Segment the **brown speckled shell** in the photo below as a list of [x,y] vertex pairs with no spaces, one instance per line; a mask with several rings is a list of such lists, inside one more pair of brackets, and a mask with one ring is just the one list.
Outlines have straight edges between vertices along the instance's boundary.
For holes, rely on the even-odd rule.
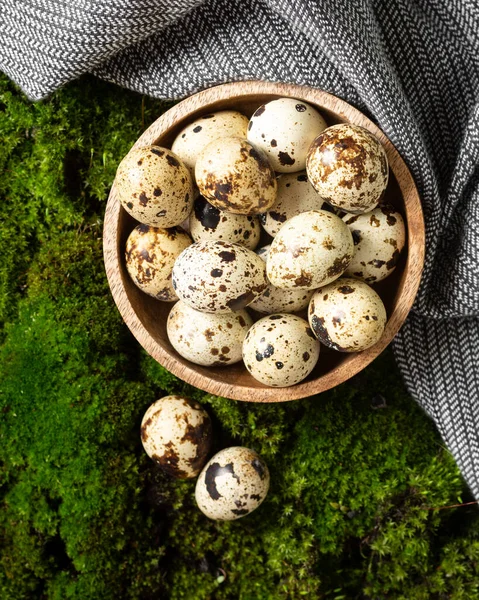
[[[299,312],[307,307],[314,291],[315,290],[293,289],[282,289],[269,284],[263,294],[254,300],[248,307],[255,310],[260,313],[269,314],[284,312],[289,313]],[[261,248],[257,251],[257,255],[261,257],[266,263],[270,248],[269,245]]]
[[188,169],[171,150],[157,146],[148,146],[131,150],[121,162],[118,168],[115,181],[118,196],[124,209],[139,222],[153,226],[167,228],[179,225],[189,216],[193,206],[193,184],[191,175]]
[[229,137],[216,140],[207,145],[197,158],[195,170],[196,181],[201,194],[212,204],[221,210],[244,215],[251,215],[264,212],[272,206],[276,198],[277,184],[275,174],[265,154],[246,140],[236,137]]
[[202,241],[189,246],[177,259],[172,274],[173,286],[179,298],[196,310],[212,313],[227,313],[240,310],[249,304],[266,289],[267,281],[264,261],[253,252],[238,244],[233,244],[221,241]]
[[253,512],[263,501],[268,493],[270,478],[268,467],[262,458],[253,450],[243,447],[230,447],[222,450],[212,457],[199,476],[196,484],[195,495],[198,508],[209,518],[215,520],[235,520]]
[[255,250],[260,238],[261,230],[258,217],[254,216],[235,214],[219,210],[200,195],[195,201],[193,210],[190,216],[189,223],[189,228],[194,241],[209,240],[221,240],[239,244],[251,250]]
[[332,126],[323,131],[313,142],[309,151],[306,165],[308,177],[318,193],[331,205],[347,212],[358,214],[369,211],[377,205],[387,186],[389,169],[386,154],[380,142],[364,128],[346,123]]
[[316,365],[319,356],[320,346],[309,326],[305,320],[295,315],[284,313],[278,313],[263,318],[256,322],[248,332],[243,343],[243,359],[247,369],[255,379],[266,385],[277,387],[286,387],[294,385],[306,378]]
[[199,154],[208,144],[216,139],[233,136],[246,138],[248,123],[248,118],[237,111],[226,110],[208,114],[201,117],[186,126],[178,135],[175,139],[172,145],[172,151],[176,153],[190,170],[193,177],[197,158]]
[[146,453],[165,471],[172,476],[181,479],[191,478],[197,476],[206,461],[212,442],[212,427],[209,415],[198,403],[185,397],[172,395],[161,398],[151,405],[144,415],[141,426],[141,439]]
[[259,107],[252,116],[248,128],[248,140],[266,153],[275,171],[282,173],[298,172],[305,169],[307,153],[312,141],[328,126],[317,110],[303,101],[292,98],[280,98],[271,101]]
[[342,218],[351,231],[355,245],[353,258],[344,274],[361,279],[367,283],[379,282],[393,273],[406,241],[406,232],[403,218],[392,206],[380,205],[379,207],[367,213],[360,215],[347,215]]
[[274,238],[284,223],[289,219],[299,214],[312,210],[318,210],[322,209],[324,202],[310,183],[305,172],[300,173],[284,174],[278,177],[278,185],[277,198],[275,203],[268,212],[260,215],[260,222],[267,233]]
[[127,270],[135,285],[143,291],[159,300],[169,302],[177,299],[171,281],[173,265],[176,259],[184,249],[191,245],[192,241],[188,234],[178,227],[169,229],[157,228],[146,225],[138,225],[130,234],[127,240],[125,261]]
[[356,279],[343,277],[332,283],[317,290],[311,300],[308,312],[309,322],[314,333],[322,343],[331,348],[343,352],[356,352],[365,350],[378,342],[385,328],[387,317],[384,305],[380,297],[372,288],[362,281]]
[[237,363],[242,360],[242,344],[248,330],[253,325],[253,320],[245,310],[226,314],[213,314],[196,311],[180,300],[172,308],[169,314],[167,324],[167,334],[172,345],[179,354],[191,362],[204,366],[225,366]]
[[341,276],[348,265],[353,255],[353,238],[348,228],[339,217],[325,210],[304,212],[288,220],[273,240],[267,260],[267,275],[271,283],[277,287],[303,289],[314,289],[326,284]]

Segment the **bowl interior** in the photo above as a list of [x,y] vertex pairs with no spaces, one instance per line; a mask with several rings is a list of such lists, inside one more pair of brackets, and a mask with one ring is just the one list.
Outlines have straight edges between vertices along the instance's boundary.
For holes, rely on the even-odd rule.
[[[124,319],[139,341],[153,357],[180,378],[206,391],[231,398],[254,401],[275,401],[290,400],[314,394],[334,386],[349,378],[373,360],[393,338],[405,318],[417,290],[422,263],[416,246],[420,245],[422,216],[416,189],[407,169],[390,142],[366,117],[342,101],[322,92],[296,86],[286,94],[283,90],[261,94],[253,90],[235,94],[231,88],[238,84],[230,84],[198,94],[175,106],[158,120],[140,137],[134,146],[152,144],[170,147],[174,139],[184,126],[201,116],[217,110],[235,109],[249,117],[261,104],[280,97],[291,96],[317,106],[329,125],[348,120],[366,127],[381,140],[385,147],[390,165],[390,175],[384,201],[395,206],[404,217],[408,228],[408,241],[394,273],[384,280],[373,286],[384,302],[389,317],[383,339],[367,351],[353,354],[340,353],[321,346],[320,357],[316,367],[306,380],[290,388],[270,388],[256,381],[247,371],[242,363],[225,367],[201,367],[183,359],[170,344],[166,331],[167,316],[173,304],[159,301],[141,292],[133,283],[126,271],[124,249],[128,235],[137,223],[119,204],[113,187],[110,196],[105,224],[105,262],[112,292]],[[229,87],[230,97],[207,98],[208,92]],[[311,92],[320,95],[311,99]],[[420,268],[411,269],[413,264]]]

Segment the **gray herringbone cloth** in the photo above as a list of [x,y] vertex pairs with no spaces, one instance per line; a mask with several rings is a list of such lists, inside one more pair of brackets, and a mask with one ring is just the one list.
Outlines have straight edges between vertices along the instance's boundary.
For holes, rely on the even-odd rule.
[[92,72],[102,78],[158,98],[179,98],[206,87],[233,80],[256,79],[291,82],[322,88],[350,102],[374,119],[395,145],[411,169],[421,193],[427,227],[427,258],[423,281],[412,313],[394,343],[396,357],[410,392],[434,420],[475,496],[479,497],[479,273],[478,262],[479,238],[479,6],[474,0],[340,0],[336,2],[305,0],[71,0],[0,0],[0,68],[22,87],[31,99],[39,99],[82,73]]

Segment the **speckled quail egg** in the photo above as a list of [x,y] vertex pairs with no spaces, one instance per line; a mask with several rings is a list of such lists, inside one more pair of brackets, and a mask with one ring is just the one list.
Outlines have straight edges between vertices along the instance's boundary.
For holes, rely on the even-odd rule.
[[394,271],[406,241],[406,232],[403,218],[392,206],[380,205],[379,207],[365,214],[359,215],[347,215],[342,218],[350,229],[352,233],[355,246],[353,258],[345,272],[345,275],[353,276],[361,279],[368,283],[381,281]]
[[311,300],[308,312],[310,325],[320,342],[329,347],[342,352],[355,352],[364,350],[372,346],[379,340],[383,333],[387,318],[385,307],[379,295],[366,283],[357,279],[343,277],[332,283],[317,290]]
[[215,520],[234,520],[242,517],[254,511],[264,501],[269,489],[270,477],[268,467],[262,458],[253,450],[243,447],[230,447],[222,450],[212,457],[202,471],[198,478],[195,491],[196,502],[200,510],[209,518]]
[[217,139],[232,136],[243,138],[247,137],[248,118],[236,111],[227,110],[208,114],[197,119],[185,127],[178,135],[175,139],[172,145],[172,151],[176,153],[190,170],[193,176],[198,154],[211,142]]
[[198,157],[195,169],[196,181],[201,194],[212,204],[221,210],[239,214],[252,215],[267,211],[273,204],[276,198],[277,184],[275,174],[264,152],[256,148],[245,139],[234,137],[216,139],[206,146]]
[[276,387],[287,387],[297,384],[308,376],[316,365],[319,355],[319,344],[305,319],[286,313],[279,313],[262,318],[251,327],[246,336],[243,345],[243,359],[247,369],[255,379],[266,385]]
[[195,243],[182,252],[176,261],[173,269],[172,280],[173,286],[179,298],[194,309],[204,312],[215,313],[226,313],[244,308],[266,289],[267,283],[264,261],[253,252],[238,244],[234,244],[221,241],[203,241]]
[[260,215],[260,221],[263,227],[270,236],[275,237],[282,225],[289,219],[303,212],[314,210],[320,210],[323,206],[324,202],[310,183],[305,172],[299,173],[284,174],[278,177],[278,185],[277,198],[275,204],[266,212]]
[[141,426],[141,439],[146,453],[167,473],[177,478],[185,479],[197,476],[205,463],[212,444],[212,429],[210,417],[204,409],[196,402],[185,397],[173,395],[161,398],[152,404],[145,413]]
[[171,150],[156,146],[149,146],[141,148],[132,149],[121,162],[118,168],[115,181],[116,188],[121,204],[129,214],[142,223],[159,227],[167,228],[179,225],[191,212],[193,205],[193,183],[189,170]]
[[240,244],[249,249],[254,250],[259,242],[261,230],[258,217],[247,215],[234,214],[229,212],[221,211],[208,202],[208,201],[200,195],[195,201],[193,210],[190,216],[189,226],[191,235],[195,241],[208,240],[212,240],[216,239]]
[[[269,314],[284,312],[290,313],[301,311],[307,307],[314,291],[315,290],[293,289],[282,289],[269,284],[263,294],[254,300],[249,307],[260,313]],[[270,248],[270,244],[257,250],[257,254],[266,262]]]
[[192,241],[188,234],[178,227],[169,229],[157,228],[142,224],[133,229],[126,242],[126,268],[135,285],[144,292],[162,301],[170,302],[177,299],[171,280],[174,262],[184,249],[191,245]]
[[180,355],[193,363],[205,366],[225,366],[239,362],[242,358],[242,344],[248,330],[253,325],[253,320],[245,310],[227,314],[215,314],[196,311],[183,302],[179,301],[172,308],[167,319],[167,333],[171,344]]
[[356,213],[364,213],[376,207],[386,188],[388,181],[388,163],[386,154],[380,142],[367,129],[354,125],[345,123],[332,126],[325,130],[315,139],[310,148],[306,165],[308,177],[317,191],[329,204],[347,212]]
[[353,255],[354,248],[352,235],[345,223],[336,215],[324,210],[304,212],[288,220],[282,227],[272,242],[267,261],[267,275],[270,281],[274,286],[283,288],[314,289],[333,281],[339,277],[347,267]]
[[248,140],[266,152],[275,171],[283,173],[300,171],[305,169],[307,153],[312,142],[327,126],[326,122],[316,109],[302,101],[291,98],[281,98],[267,103],[259,107],[253,115],[248,126]]

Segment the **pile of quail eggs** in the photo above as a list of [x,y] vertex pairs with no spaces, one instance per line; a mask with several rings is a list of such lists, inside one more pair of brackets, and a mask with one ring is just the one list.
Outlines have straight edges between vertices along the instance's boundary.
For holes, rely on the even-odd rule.
[[196,501],[199,508],[208,518],[215,520],[235,520],[252,512],[264,501],[269,488],[270,476],[266,462],[253,450],[239,446],[229,447],[218,452],[207,462],[212,444],[212,424],[208,413],[196,402],[183,396],[167,396],[158,400],[149,407],[142,420],[141,429],[141,439],[146,453],[162,469],[171,476],[180,479],[190,479],[198,476],[195,492]]
[[252,376],[265,385],[283,387],[297,384],[309,375],[319,359],[320,343],[338,352],[359,352],[379,341],[388,319],[383,301],[371,286],[393,273],[407,238],[402,214],[384,202],[389,172],[386,154],[380,142],[367,129],[347,123],[328,126],[316,109],[300,100],[283,97],[260,106],[250,119],[236,111],[228,110],[205,115],[186,126],[177,136],[170,149],[153,145],[134,149],[120,162],[115,185],[122,205],[140,224],[132,230],[126,244],[126,267],[135,285],[160,301],[174,302],[167,321],[168,338],[177,352],[186,359],[201,366],[228,366],[242,360]]

